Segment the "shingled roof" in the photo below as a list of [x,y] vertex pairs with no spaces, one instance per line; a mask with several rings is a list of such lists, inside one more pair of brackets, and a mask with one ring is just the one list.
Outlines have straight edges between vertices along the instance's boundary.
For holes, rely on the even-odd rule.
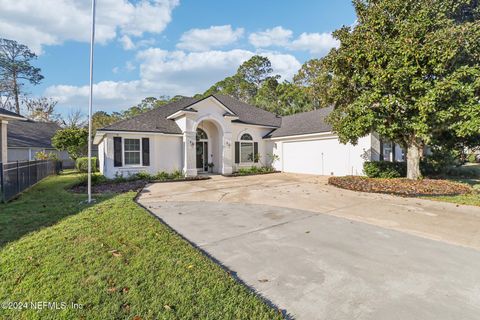
[[61,129],[59,125],[55,123],[37,122],[30,120],[25,121],[9,121],[7,128],[7,143],[8,147],[27,147],[50,148],[54,148],[51,144],[51,140],[57,130]]
[[280,127],[281,123],[281,117],[262,109],[253,106],[226,95],[217,94],[213,96],[218,100],[230,110],[234,112],[239,118],[231,122],[238,122],[242,123],[260,125],[276,127]]
[[[156,132],[170,134],[181,134],[182,132],[174,120],[166,118],[175,112],[183,110],[189,110],[192,105],[206,98],[183,98],[179,100],[157,108],[127,120],[120,121],[98,130],[99,131],[126,131],[149,132]],[[281,118],[267,111],[255,107],[225,95],[211,95],[215,98],[228,109],[231,110],[238,119],[233,121],[249,124],[270,126],[275,127],[279,127],[281,123]]]
[[8,110],[1,108],[0,109],[0,117],[1,119],[3,115],[6,118],[17,118],[19,119],[24,118],[24,117],[18,114]]
[[[323,108],[309,112],[301,113],[289,116],[281,117],[262,109],[253,106],[226,95],[215,94],[211,96],[215,98],[238,118],[231,122],[266,126],[276,128],[267,137],[279,137],[331,131],[331,127],[325,122],[325,118],[332,110],[332,108]],[[182,98],[182,99],[154,109],[127,120],[120,121],[96,131],[156,132],[170,134],[181,134],[182,132],[174,120],[166,118],[180,110],[191,111],[194,104],[206,98]]]
[[334,107],[326,107],[307,112],[282,117],[281,127],[269,133],[265,138],[270,138],[290,136],[315,133],[328,132],[332,130],[331,125],[325,122],[325,118],[331,113]]
[[181,134],[182,132],[174,120],[167,119],[168,116],[180,110],[188,108],[192,104],[198,101],[200,99],[190,98],[182,98],[182,99],[154,109],[129,119],[117,122],[96,131],[126,131],[149,132],[155,132],[171,134]]

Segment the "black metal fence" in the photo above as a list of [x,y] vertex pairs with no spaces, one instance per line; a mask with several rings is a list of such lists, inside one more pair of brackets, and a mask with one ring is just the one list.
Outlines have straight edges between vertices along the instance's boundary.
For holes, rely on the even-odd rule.
[[36,161],[21,161],[5,163],[0,163],[0,202],[7,202],[23,191],[49,175],[58,174],[62,168],[62,164],[60,161],[46,160],[38,160]]

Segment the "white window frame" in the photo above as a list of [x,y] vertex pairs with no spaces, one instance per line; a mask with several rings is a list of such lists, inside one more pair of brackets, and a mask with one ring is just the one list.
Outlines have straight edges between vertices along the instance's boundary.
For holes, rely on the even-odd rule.
[[[254,152],[255,152],[254,146],[254,142],[253,137],[250,133],[245,132],[240,135],[239,146],[239,164],[242,165],[251,165],[255,163],[254,160],[255,156]],[[251,161],[243,162],[242,159],[242,144],[245,143],[251,144],[252,152],[253,156]],[[243,135],[244,135],[247,134],[253,139],[251,140],[242,140]]]
[[[122,167],[128,167],[126,168],[133,167],[144,167],[143,164],[143,154],[142,137],[138,138],[133,138],[127,137],[129,138],[122,138]],[[139,140],[140,148],[139,153],[140,151],[140,159],[139,164],[128,164],[128,166],[125,162],[125,140]],[[126,151],[129,152],[138,152],[136,151]]]
[[[393,142],[387,140],[383,142],[383,148],[382,153],[384,158],[382,159],[385,161],[392,162],[396,160],[394,159],[393,158],[393,157],[395,145]],[[387,158],[386,150],[390,151],[389,152]]]

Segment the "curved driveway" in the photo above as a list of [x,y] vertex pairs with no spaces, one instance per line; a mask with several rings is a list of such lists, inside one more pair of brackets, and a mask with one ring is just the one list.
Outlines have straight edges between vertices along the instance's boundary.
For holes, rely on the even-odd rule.
[[328,186],[325,177],[284,174],[265,175],[235,178],[215,176],[211,180],[186,182],[151,184],[143,190],[138,201],[185,237],[213,256],[261,294],[294,317],[305,319],[477,319],[480,312],[480,211],[477,207],[461,206],[424,200],[352,192]]

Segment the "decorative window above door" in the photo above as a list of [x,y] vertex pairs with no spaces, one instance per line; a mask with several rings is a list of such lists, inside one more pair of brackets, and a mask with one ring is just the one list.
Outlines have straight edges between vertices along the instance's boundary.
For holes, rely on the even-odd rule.
[[208,137],[206,133],[203,129],[197,128],[196,135],[196,140],[199,141],[204,140],[208,140]]

